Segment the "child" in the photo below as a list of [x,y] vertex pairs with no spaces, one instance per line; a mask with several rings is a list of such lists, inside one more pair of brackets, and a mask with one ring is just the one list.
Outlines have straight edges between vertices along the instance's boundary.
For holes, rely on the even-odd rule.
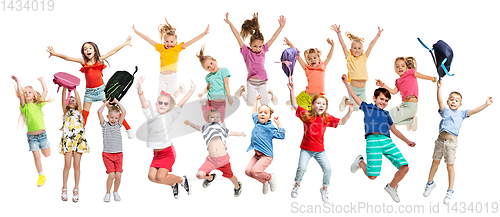
[[76,89],[74,91],[75,97],[71,96],[68,104],[66,104],[67,100],[67,89],[63,87],[62,96],[62,107],[64,115],[64,120],[62,130],[63,131],[59,146],[59,152],[64,155],[63,184],[61,198],[64,202],[68,200],[67,191],[67,182],[72,159],[73,157],[73,165],[75,181],[75,186],[73,190],[73,194],[72,201],[76,203],[79,201],[79,192],[80,170],[80,164],[83,153],[90,153],[90,148],[86,139],[83,118],[81,112],[83,110],[79,93]]
[[332,127],[336,128],[339,125],[343,125],[346,123],[353,111],[353,104],[350,104],[348,112],[341,120],[327,113],[328,105],[327,99],[322,95],[317,95],[312,98],[312,103],[311,110],[306,110],[297,104],[295,97],[293,83],[289,83],[291,105],[296,111],[296,116],[303,122],[304,132],[303,138],[300,147],[301,148],[298,166],[295,178],[295,183],[292,190],[291,195],[294,199],[298,196],[298,192],[300,188],[300,184],[305,173],[310,159],[314,157],[315,159],[321,167],[323,172],[323,186],[320,191],[323,202],[329,202],[328,195],[328,187],[330,183],[331,171],[331,167],[324,146],[324,134],[327,127]]
[[[316,48],[311,48],[307,49],[304,53],[304,58],[306,59],[306,63],[299,55],[298,59],[301,66],[304,70],[308,81],[308,85],[305,91],[302,91],[297,97],[297,101],[298,105],[307,110],[311,110],[311,101],[314,96],[320,94],[324,95],[325,91],[325,71],[326,67],[331,59],[333,52],[334,48],[334,44],[332,40],[328,38],[327,43],[331,45],[330,50],[324,62],[320,60],[321,51]],[[285,37],[284,40],[286,44],[292,48],[295,48],[291,42]]]
[[[247,87],[246,91],[244,84],[236,91],[235,95],[238,99],[242,95],[248,106],[253,106],[253,100],[255,97],[257,92],[262,95],[261,104],[269,104],[270,99],[275,106],[278,102],[278,99],[271,89],[267,90],[266,84],[268,79],[265,67],[265,55],[268,50],[284,27],[286,20],[282,14],[279,18],[279,27],[270,40],[264,45],[264,38],[260,30],[258,19],[258,13],[254,14],[252,19],[246,19],[242,25],[241,36],[228,18],[229,14],[227,12],[225,21],[230,27],[233,33],[236,38],[240,48],[240,52],[243,56],[248,71],[247,82]],[[250,35],[250,40],[249,47],[244,44],[244,39]]]
[[285,130],[282,126],[278,116],[274,116],[274,121],[278,127],[277,129],[270,120],[274,110],[266,105],[261,105],[257,110],[258,101],[261,97],[260,93],[256,98],[255,101],[252,113],[252,118],[255,125],[252,131],[251,143],[247,150],[247,152],[255,148],[255,154],[250,161],[245,171],[246,175],[257,180],[263,184],[263,194],[267,194],[269,187],[273,193],[277,186],[277,181],[276,174],[270,174],[263,171],[273,162],[273,145],[272,141],[274,138],[279,139],[285,139]]
[[405,142],[411,147],[415,147],[415,143],[410,141],[396,129],[394,124],[388,112],[383,110],[387,105],[391,97],[389,91],[383,88],[379,88],[375,90],[373,98],[375,104],[368,104],[360,99],[355,93],[349,84],[347,76],[343,74],[342,79],[349,93],[358,105],[360,110],[364,111],[365,138],[367,143],[366,147],[367,163],[365,163],[362,155],[357,156],[355,161],[351,166],[351,172],[354,173],[361,167],[365,174],[369,179],[374,180],[380,175],[382,155],[388,158],[394,166],[398,169],[391,183],[387,184],[384,189],[389,193],[394,201],[399,203],[400,200],[397,194],[398,183],[401,181],[409,170],[407,162],[397,147],[392,141],[389,130],[393,132],[396,136]]
[[147,143],[147,147],[154,149],[154,156],[149,170],[148,177],[151,182],[168,185],[172,187],[174,198],[178,199],[179,195],[178,193],[179,183],[183,186],[189,195],[190,194],[188,181],[186,176],[181,177],[171,174],[173,165],[175,161],[176,155],[172,140],[173,123],[180,114],[182,106],[184,105],[191,96],[195,90],[195,85],[191,80],[191,90],[181,99],[177,105],[174,98],[168,93],[162,92],[155,103],[156,109],[154,112],[148,105],[143,94],[142,85],[144,78],[142,77],[137,79],[137,89],[144,114],[147,120],[148,134]]
[[201,98],[206,92],[208,100],[204,102],[202,100],[202,104],[203,116],[208,123],[207,112],[213,108],[217,109],[221,114],[221,123],[224,122],[225,117],[225,113],[226,103],[225,98],[227,98],[229,105],[233,105],[233,100],[228,93],[230,93],[229,82],[229,77],[231,76],[227,68],[223,67],[218,67],[217,62],[213,57],[204,55],[204,45],[200,51],[197,55],[203,68],[210,73],[208,73],[205,78],[207,84],[206,88],[197,96]]
[[401,77],[396,80],[394,90],[378,79],[376,79],[376,85],[386,89],[393,95],[400,92],[403,102],[399,105],[389,110],[390,115],[395,125],[406,125],[408,131],[417,129],[417,119],[416,115],[418,107],[418,87],[417,78],[429,80],[436,82],[437,78],[421,74],[416,71],[417,67],[416,60],[412,57],[396,57],[394,68],[396,73]]
[[[68,61],[79,63],[82,65],[81,72],[85,74],[86,86],[86,90],[85,94],[82,114],[84,119],[84,125],[86,125],[90,109],[93,102],[106,101],[104,90],[105,86],[103,79],[102,80],[103,74],[102,70],[106,68],[107,66],[103,64],[106,59],[115,54],[125,46],[130,46],[131,37],[130,36],[126,38],[126,42],[118,46],[105,55],[101,56],[98,48],[96,44],[92,42],[87,42],[83,44],[81,50],[82,58],[75,58],[60,54],[55,52],[53,48],[49,46],[46,51],[50,53],[49,57],[54,56],[61,58]],[[125,127],[127,134],[130,139],[134,139],[135,135],[133,131],[126,121],[124,120],[123,124]]]
[[[106,189],[107,191],[104,197],[104,202],[110,202],[111,194],[111,188],[114,182],[113,196],[115,201],[121,201],[121,198],[117,192],[121,182],[121,175],[123,171],[122,166],[123,165],[122,140],[120,129],[124,120],[126,113],[124,106],[115,98],[112,102],[107,101],[102,105],[98,111],[98,115],[103,134],[103,149],[102,156],[108,178],[106,182]],[[102,114],[105,106],[109,106],[110,103],[114,103],[118,106],[110,106],[108,110],[108,116],[107,114],[108,121],[105,120]]]
[[[348,50],[342,38],[340,29],[340,25],[333,24],[331,29],[336,32],[342,47],[347,62],[348,76],[348,81],[351,87],[355,93],[362,101],[366,101],[366,93],[365,88],[368,77],[366,66],[366,61],[370,54],[373,47],[377,41],[380,36],[383,29],[378,28],[378,32],[376,37],[372,41],[367,48],[365,53],[363,53],[363,45],[364,39],[354,35],[346,31],[346,36],[352,41],[350,50]],[[349,98],[344,96],[339,106],[340,111],[343,111],[348,104],[354,100],[349,94]],[[360,110],[358,104],[355,104],[354,111]]]
[[42,153],[45,157],[50,157],[50,144],[46,135],[42,108],[47,102],[51,102],[52,100],[45,100],[48,91],[47,87],[42,77],[37,78],[41,83],[43,90],[42,94],[34,90],[33,86],[26,86],[24,89],[16,76],[12,76],[12,79],[17,83],[16,95],[20,101],[20,107],[21,115],[28,129],[27,135],[29,146],[29,150],[32,151],[38,175],[37,186],[40,187],[44,185],[46,178],[42,169],[41,159],[39,149]]
[[160,39],[162,40],[162,44],[156,42],[147,36],[136,30],[134,26],[132,26],[135,33],[145,40],[154,47],[160,54],[160,70],[158,92],[158,96],[162,90],[169,94],[173,94],[175,99],[181,92],[184,92],[184,88],[177,86],[178,81],[177,74],[177,64],[179,57],[180,52],[199,40],[209,33],[209,25],[204,32],[187,42],[186,43],[182,42],[178,45],[176,30],[165,18],[166,24],[161,24],[158,29],[160,34]]
[[462,97],[460,93],[456,92],[451,92],[446,103],[449,108],[446,108],[441,95],[441,91],[442,81],[437,81],[437,99],[439,107],[439,112],[442,118],[442,119],[439,125],[439,135],[435,142],[432,165],[429,174],[428,181],[425,187],[425,190],[423,194],[426,197],[430,195],[436,184],[433,180],[436,173],[442,157],[444,156],[448,172],[449,184],[446,196],[444,199],[444,204],[449,204],[452,198],[454,192],[453,188],[455,176],[454,164],[456,157],[457,139],[462,122],[466,118],[481,111],[493,103],[492,97],[488,97],[484,104],[474,109],[466,110],[457,110],[462,104]]
[[187,120],[184,123],[201,132],[206,143],[209,155],[206,158],[205,162],[199,169],[196,175],[197,179],[204,179],[202,186],[206,189],[216,177],[215,173],[209,174],[212,170],[216,169],[220,170],[223,174],[222,176],[229,179],[234,184],[234,196],[236,197],[240,196],[242,189],[242,184],[238,180],[236,176],[234,176],[231,167],[230,158],[226,150],[227,149],[226,142],[228,136],[246,136],[244,132],[238,132],[230,131],[221,125],[221,113],[215,109],[211,109],[207,114],[207,124],[200,127]]

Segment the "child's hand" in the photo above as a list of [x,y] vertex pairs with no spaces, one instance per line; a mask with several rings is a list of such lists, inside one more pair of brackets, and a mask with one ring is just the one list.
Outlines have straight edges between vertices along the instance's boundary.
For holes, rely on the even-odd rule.
[[202,98],[203,94],[201,93],[199,93],[198,96],[200,98]]
[[411,141],[408,143],[407,142],[408,146],[413,147],[417,144],[416,143]]
[[51,47],[53,46],[49,46],[49,48],[48,46],[46,51],[50,53],[49,57],[47,58],[49,58],[54,55],[55,52],[53,48]]
[[336,33],[340,33],[340,25],[337,26],[337,24],[335,24],[331,26],[331,30],[335,31]]
[[347,77],[344,73],[341,78],[345,85],[346,83],[347,85],[348,81]]
[[378,26],[378,34],[380,37],[381,32],[385,29],[380,29],[380,26]]
[[243,131],[242,133],[241,131],[242,137],[246,137],[246,135]]
[[136,32],[138,30],[135,29],[135,25],[133,24],[132,29]]
[[384,84],[380,79],[376,79],[376,86],[382,87]]
[[233,103],[233,100],[231,96],[228,96],[228,102],[231,107]]
[[115,97],[114,100],[110,102],[108,100],[108,104],[111,103],[115,103],[115,104],[119,102]]
[[354,108],[354,103],[350,103],[349,106],[349,111],[347,112],[352,113]]
[[13,75],[11,76],[14,81],[17,82],[18,82],[18,80],[16,76]]
[[126,38],[125,46],[126,45],[132,46],[130,43],[130,42],[132,38],[133,37],[129,36]]
[[273,119],[273,120],[276,124],[280,124],[280,120],[279,116],[275,116]]
[[43,77],[38,77],[37,80],[40,80],[38,81],[43,82],[43,80],[44,82]]
[[287,85],[290,91],[293,91],[294,90],[294,86],[293,83],[288,83]]
[[331,45],[333,48],[334,44],[334,43],[332,39],[328,38],[327,41],[327,43]]
[[225,16],[226,18],[224,20],[227,24],[231,24],[231,21],[230,23],[228,16],[229,18],[229,13],[227,12]]
[[256,96],[256,100],[260,100],[262,98],[261,94],[259,94]]
[[137,88],[139,94],[140,94],[139,92],[142,92],[142,83],[143,83],[145,78],[142,76],[139,78],[137,78],[136,86]]
[[283,41],[286,43],[283,45],[286,45],[292,48],[293,48],[293,45],[285,36]]
[[205,35],[207,35],[208,34],[210,29],[209,26],[210,25],[207,25],[207,29],[202,33]]
[[280,27],[284,27],[285,26],[286,18],[285,19],[283,15],[281,15],[278,20],[279,22]]
[[492,97],[488,97],[487,101],[486,102],[486,103],[488,106],[492,104],[493,100]]
[[437,83],[437,87],[440,88],[441,88],[442,82],[442,78],[441,80],[436,82]]

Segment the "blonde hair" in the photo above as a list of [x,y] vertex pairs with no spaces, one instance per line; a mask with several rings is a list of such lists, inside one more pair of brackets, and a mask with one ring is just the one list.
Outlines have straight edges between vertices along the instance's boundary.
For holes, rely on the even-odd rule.
[[251,43],[255,40],[260,40],[264,41],[264,37],[260,31],[260,26],[258,20],[258,13],[254,13],[252,19],[248,19],[243,22],[241,29],[242,27],[240,34],[244,41],[247,36],[251,35],[250,39],[250,43]]
[[[206,118],[207,122],[211,123],[209,122],[212,114],[214,113],[218,113],[220,117],[222,114],[217,110],[218,109],[213,108],[212,109],[208,111],[206,115],[207,117],[206,116],[207,120]],[[219,118],[221,118],[222,121],[222,117]]]
[[[27,101],[26,97],[24,93],[24,89],[26,88],[30,88],[32,89],[34,93],[33,102],[34,104],[39,105],[44,102],[51,102],[54,100],[52,99],[42,99],[42,95],[38,92],[31,86],[27,86],[23,89],[21,93],[19,93],[17,86],[14,86],[15,88],[16,95],[19,100],[21,100],[20,96],[21,97],[23,97],[25,103],[25,107],[27,103],[25,102]],[[20,116],[18,119],[18,126],[21,119],[22,117],[23,123],[23,128],[25,124],[26,126],[26,118],[21,110],[21,107],[19,107],[20,109]]]
[[167,93],[168,94],[159,93],[161,94],[157,97],[157,101],[160,97],[164,96],[168,98],[170,103],[169,105],[169,109],[165,112],[169,112],[176,106],[176,102],[174,98],[174,97]]
[[274,110],[268,105],[264,104],[260,106],[259,105],[259,109],[263,106],[265,106],[269,108],[270,112],[270,117],[274,112]]
[[217,60],[211,56],[205,55],[204,56],[204,51],[205,45],[203,45],[200,50],[198,54],[196,55],[200,62],[203,68],[203,64],[209,59],[211,59],[215,61]]
[[328,114],[327,115],[328,105],[328,99],[322,95],[318,94],[319,95],[316,95],[312,98],[311,105],[314,105],[315,101],[320,98],[326,99],[325,100],[326,104],[325,111],[320,115],[311,107],[311,110],[308,111],[303,113],[302,118],[303,121],[314,122],[316,117],[320,116],[322,118],[324,123],[327,124],[329,123],[329,119],[327,118],[326,118]]
[[114,105],[108,108],[108,114],[111,112],[115,112],[120,113],[121,111],[119,107],[115,105]]
[[307,59],[308,59],[308,55],[312,53],[316,53],[318,56],[319,57],[320,57],[322,53],[319,49],[315,48],[310,48],[305,51],[304,52],[304,56],[306,61],[309,63]]
[[346,33],[346,37],[353,43],[355,42],[364,43],[364,38],[362,38],[352,34],[353,33],[347,32]]
[[166,24],[160,24],[158,28],[160,35],[160,39],[163,40],[165,36],[166,35],[175,36],[176,40],[177,38],[177,36],[175,32],[176,30],[176,28],[172,28],[174,27],[172,25],[168,23],[167,19],[165,17],[165,20]]
[[416,58],[414,58],[410,56],[411,57],[397,57],[394,63],[394,64],[396,68],[396,62],[401,60],[405,62],[406,66],[408,69],[412,69],[417,70],[417,63],[415,59]]

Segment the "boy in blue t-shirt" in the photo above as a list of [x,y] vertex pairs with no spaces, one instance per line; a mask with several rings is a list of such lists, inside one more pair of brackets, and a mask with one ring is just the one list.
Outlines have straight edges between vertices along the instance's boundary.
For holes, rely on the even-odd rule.
[[382,162],[382,155],[388,158],[394,166],[398,169],[391,183],[387,184],[384,189],[391,195],[392,199],[396,202],[400,201],[399,197],[397,193],[398,184],[404,177],[409,170],[407,162],[399,150],[390,138],[390,130],[395,135],[406,143],[411,147],[415,147],[415,143],[410,141],[397,130],[388,112],[384,110],[388,103],[391,97],[390,92],[383,88],[376,89],[373,96],[374,104],[363,102],[354,92],[347,80],[347,76],[343,74],[342,79],[349,93],[358,105],[360,110],[364,111],[365,138],[367,143],[366,147],[367,163],[365,163],[362,155],[357,156],[351,167],[351,172],[354,173],[361,168],[369,179],[373,180],[377,178],[380,174]]
[[435,146],[432,165],[429,173],[429,177],[423,194],[425,197],[429,196],[436,185],[433,179],[436,173],[442,157],[444,156],[447,166],[449,181],[449,185],[446,196],[444,200],[444,204],[449,204],[454,192],[453,188],[455,175],[454,166],[457,143],[457,139],[461,125],[464,119],[472,115],[481,111],[487,107],[493,102],[492,97],[488,97],[486,103],[474,109],[468,110],[457,110],[462,104],[462,95],[458,92],[451,92],[446,103],[449,108],[446,108],[441,96],[441,81],[437,83],[437,99],[439,106],[439,112],[442,118],[442,119],[439,125],[439,135],[435,142]]

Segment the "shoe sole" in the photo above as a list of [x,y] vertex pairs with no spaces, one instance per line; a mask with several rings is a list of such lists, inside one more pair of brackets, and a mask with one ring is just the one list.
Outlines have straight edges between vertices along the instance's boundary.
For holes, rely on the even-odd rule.
[[389,194],[393,200],[397,203],[401,202],[399,201],[397,201],[392,195],[389,191],[387,187],[384,187],[384,189],[388,194],[389,192]]

